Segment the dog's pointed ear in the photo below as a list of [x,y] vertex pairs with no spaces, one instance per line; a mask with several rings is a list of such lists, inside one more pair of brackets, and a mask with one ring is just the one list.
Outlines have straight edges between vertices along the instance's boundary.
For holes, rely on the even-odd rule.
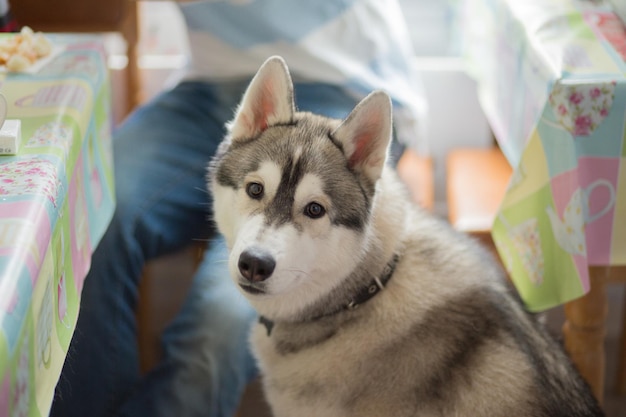
[[244,138],[248,139],[256,136],[272,125],[291,122],[295,111],[292,81],[285,62],[281,57],[275,56],[268,59],[260,68],[248,87],[236,112],[234,119],[229,125],[231,136],[233,140]]
[[392,125],[391,102],[387,94],[381,91],[375,91],[362,100],[341,124],[333,131],[332,136],[342,144],[349,166],[356,171],[364,173],[374,184],[380,176],[386,160],[388,149],[392,134]]

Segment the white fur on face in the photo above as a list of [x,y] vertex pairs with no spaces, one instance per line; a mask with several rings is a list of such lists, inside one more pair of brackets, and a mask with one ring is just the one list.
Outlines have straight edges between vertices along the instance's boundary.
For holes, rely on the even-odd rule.
[[[227,194],[218,189],[216,196],[216,221],[226,221],[229,227],[220,226],[220,230],[226,237],[230,248],[229,269],[235,283],[245,282],[238,269],[239,258],[242,252],[251,247],[259,248],[272,256],[276,263],[275,271],[265,282],[265,293],[258,295],[245,294],[260,313],[276,318],[291,316],[329,292],[351,271],[359,260],[362,252],[363,235],[344,227],[332,225],[328,216],[333,209],[331,200],[323,192],[321,178],[312,174],[306,174],[296,189],[292,221],[277,226],[265,217],[264,206],[274,198],[280,179],[280,169],[274,163],[266,162],[255,172],[249,174],[245,179],[262,183],[265,188],[265,198],[261,201],[250,199],[245,192],[245,186],[237,192],[232,191],[223,203],[220,199]],[[328,213],[319,219],[311,219],[304,215],[304,208],[312,201],[322,204]],[[218,214],[217,210],[225,212]],[[225,233],[224,228],[230,229]]]
[[[261,163],[258,170],[249,174],[246,178],[246,183],[254,181],[261,183],[264,187],[265,196],[263,200],[268,201],[273,199],[278,188],[281,178],[281,171],[279,166],[274,163],[267,161]],[[243,189],[242,201],[249,200],[245,191],[245,186]],[[249,203],[255,207],[257,207],[257,202],[250,199]]]
[[235,238],[236,232],[239,228],[239,224],[242,218],[238,215],[234,209],[237,199],[237,194],[235,190],[230,187],[220,185],[217,181],[213,180],[212,186],[213,198],[213,212],[214,220],[220,232],[225,238],[228,248],[232,248]]
[[[301,234],[292,225],[285,225],[267,234],[271,237],[264,242],[263,247],[270,250],[276,261],[276,267],[273,274],[267,281],[266,294],[258,296],[249,296],[250,301],[261,314],[276,318],[289,318],[330,292],[352,271],[360,258],[362,241],[357,233],[343,227],[329,227],[327,232],[315,237],[305,231]],[[232,251],[230,261],[234,261]],[[352,257],[344,256],[353,253]]]
[[[214,218],[220,232],[224,235],[228,247],[232,248],[243,222],[249,217],[250,213],[257,205],[254,200],[249,198],[243,185],[238,190],[225,186],[221,186],[218,182],[214,180],[212,186],[214,197],[213,206],[214,214]],[[250,174],[246,178],[246,183],[252,181],[261,183],[264,187],[267,198],[273,198],[280,181],[280,170],[277,165],[269,162],[263,162],[260,167],[259,170]]]

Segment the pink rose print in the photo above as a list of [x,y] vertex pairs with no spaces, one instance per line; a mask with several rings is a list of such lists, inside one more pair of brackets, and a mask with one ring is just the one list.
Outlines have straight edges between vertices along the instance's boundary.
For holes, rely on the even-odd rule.
[[56,205],[56,200],[61,183],[57,175],[56,166],[50,161],[36,157],[30,157],[22,159],[13,159],[5,163],[0,163],[0,196],[8,196],[43,195],[54,205]]
[[601,96],[602,93],[600,89],[601,88],[595,87],[590,90],[590,96],[592,99],[596,99]]
[[578,93],[579,92],[575,92],[569,96],[569,102],[575,104],[579,104],[581,101],[582,103],[583,98],[582,94]]
[[609,116],[615,94],[614,94],[616,83],[613,81],[591,85],[556,84],[549,98],[549,102],[559,123],[558,127],[562,127],[573,135],[578,136],[587,136],[592,135],[596,128]]
[[590,116],[586,116],[582,115],[576,118],[575,123],[575,135],[579,136],[588,135],[590,130],[592,126],[592,120]]

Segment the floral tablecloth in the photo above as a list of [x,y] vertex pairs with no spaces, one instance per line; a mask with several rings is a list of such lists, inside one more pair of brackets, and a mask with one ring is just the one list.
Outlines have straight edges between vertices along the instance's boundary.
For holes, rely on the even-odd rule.
[[625,134],[626,90],[626,29],[608,5],[600,1],[567,0],[463,0],[463,44],[471,72],[478,82],[480,100],[501,148],[514,168],[514,173],[493,226],[492,234],[502,259],[523,299],[531,310],[539,311],[576,299],[589,291],[589,265],[626,265],[626,157]]
[[8,101],[8,119],[21,119],[22,137],[18,155],[0,157],[0,416],[47,416],[77,318],[81,288],[90,264],[90,257],[110,220],[114,206],[112,169],[110,89],[104,49],[99,37],[76,35],[55,35],[50,38],[64,50],[35,74],[0,74],[0,91]]

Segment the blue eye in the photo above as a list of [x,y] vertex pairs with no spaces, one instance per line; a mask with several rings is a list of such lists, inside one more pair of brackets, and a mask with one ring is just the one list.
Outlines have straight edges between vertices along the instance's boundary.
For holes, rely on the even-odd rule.
[[264,189],[263,185],[255,182],[252,182],[246,185],[246,192],[248,196],[254,199],[260,199],[262,198],[264,193]]
[[305,207],[304,212],[305,215],[313,219],[317,219],[325,215],[326,211],[324,207],[319,204],[315,202],[311,202]]

